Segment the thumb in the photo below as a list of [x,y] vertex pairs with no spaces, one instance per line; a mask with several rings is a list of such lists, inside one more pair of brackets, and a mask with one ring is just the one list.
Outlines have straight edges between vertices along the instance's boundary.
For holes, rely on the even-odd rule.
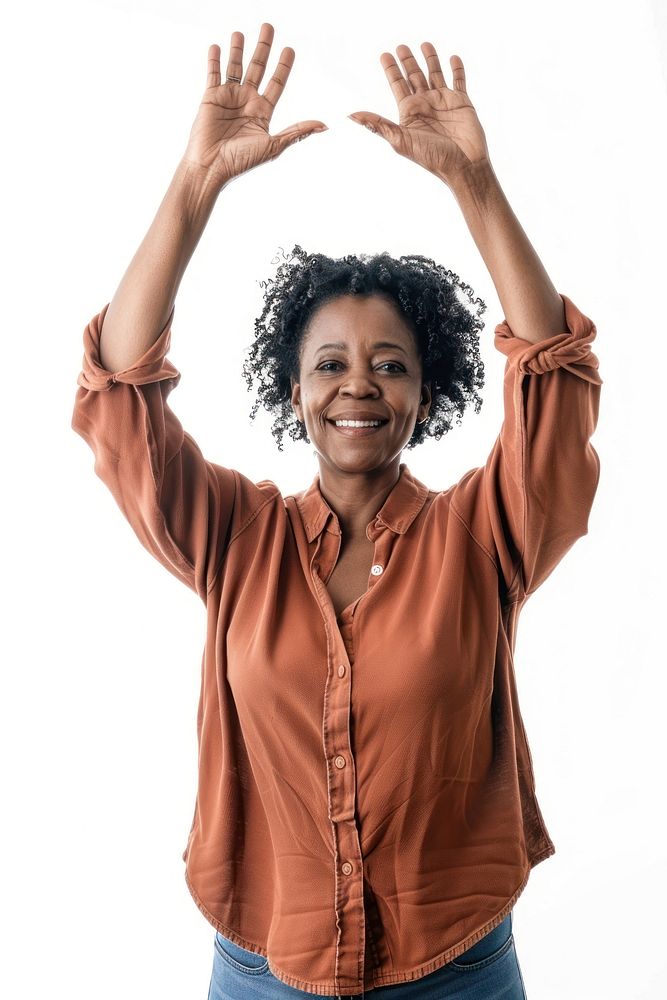
[[399,140],[401,133],[400,127],[395,123],[378,114],[365,112],[358,112],[347,116],[352,120],[362,125],[386,139],[393,147]]
[[297,123],[284,129],[272,137],[278,149],[278,153],[282,153],[287,147],[311,135],[316,132],[322,132],[329,129],[323,122],[316,120],[309,120]]

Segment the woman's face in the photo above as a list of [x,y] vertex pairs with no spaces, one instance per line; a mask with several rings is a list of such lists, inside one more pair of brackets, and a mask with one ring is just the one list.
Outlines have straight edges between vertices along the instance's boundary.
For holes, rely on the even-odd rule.
[[[302,338],[299,381],[292,378],[292,404],[298,419],[305,423],[307,433],[320,457],[327,465],[348,472],[366,472],[387,467],[400,453],[412,435],[416,421],[426,418],[431,402],[430,384],[422,384],[422,367],[414,334],[393,300],[387,295],[374,293],[370,295],[342,295],[319,306],[311,318]],[[335,418],[381,419],[380,427],[360,431],[335,427]]]

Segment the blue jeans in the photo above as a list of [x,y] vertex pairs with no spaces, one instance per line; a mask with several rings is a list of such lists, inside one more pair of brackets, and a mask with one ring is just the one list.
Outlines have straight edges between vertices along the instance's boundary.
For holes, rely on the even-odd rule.
[[[512,930],[512,911],[503,921],[470,948],[436,971],[417,980],[378,987],[370,991],[346,996],[352,1000],[449,1000],[527,1000],[516,952]],[[246,950],[216,931],[214,941],[214,957],[208,1000],[304,1000],[315,995],[285,984],[271,973],[268,961],[265,957]]]

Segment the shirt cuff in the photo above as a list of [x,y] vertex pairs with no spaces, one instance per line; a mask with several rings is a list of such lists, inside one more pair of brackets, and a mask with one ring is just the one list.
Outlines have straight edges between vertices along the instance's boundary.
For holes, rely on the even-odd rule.
[[84,351],[82,369],[77,379],[77,385],[90,390],[108,390],[116,382],[123,382],[138,385],[169,379],[173,379],[173,384],[177,386],[181,376],[179,371],[166,357],[170,347],[171,337],[171,329],[175,308],[174,304],[165,325],[156,340],[140,358],[131,366],[118,372],[111,372],[103,367],[100,360],[100,336],[103,322],[110,303],[107,303],[101,311],[90,322],[84,331]]
[[591,351],[590,346],[596,335],[596,326],[590,318],[581,312],[568,296],[559,293],[563,302],[568,332],[560,333],[537,343],[532,343],[514,335],[506,320],[496,326],[494,341],[495,347],[506,355],[520,373],[543,374],[560,367],[566,369],[590,382],[603,384],[598,371],[599,363],[597,356]]

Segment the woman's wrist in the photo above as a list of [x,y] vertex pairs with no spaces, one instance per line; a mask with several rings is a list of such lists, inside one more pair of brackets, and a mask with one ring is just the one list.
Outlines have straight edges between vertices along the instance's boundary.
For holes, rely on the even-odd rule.
[[183,156],[178,165],[172,182],[178,195],[186,220],[196,228],[204,227],[220,192],[228,184],[231,179],[215,173],[208,168],[194,162]]
[[462,208],[468,203],[472,203],[481,208],[489,197],[496,197],[499,187],[498,178],[489,159],[485,158],[471,164],[452,177],[445,181]]

